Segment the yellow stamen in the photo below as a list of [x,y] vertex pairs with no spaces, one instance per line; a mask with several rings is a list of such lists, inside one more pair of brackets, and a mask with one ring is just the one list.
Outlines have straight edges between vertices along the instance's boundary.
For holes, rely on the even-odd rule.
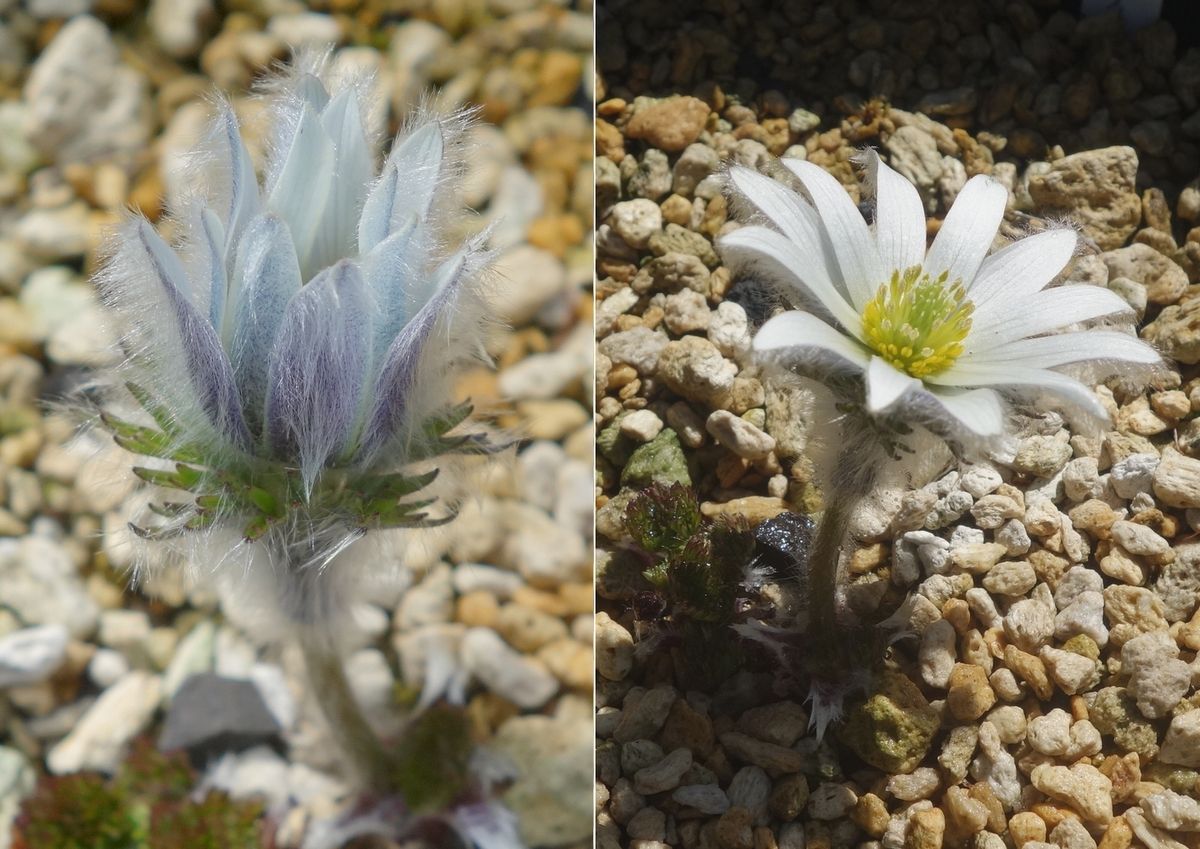
[[974,306],[967,298],[960,280],[950,283],[946,271],[935,279],[923,272],[919,265],[893,273],[891,279],[882,285],[863,310],[862,325],[868,345],[897,369],[919,379],[946,371],[963,352],[965,340],[971,327]]

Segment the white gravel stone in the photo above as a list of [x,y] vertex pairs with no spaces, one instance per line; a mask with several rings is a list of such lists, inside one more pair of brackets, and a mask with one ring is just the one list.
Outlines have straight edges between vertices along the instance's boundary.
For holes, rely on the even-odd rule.
[[132,154],[144,148],[151,132],[150,111],[146,82],[142,75],[120,62],[118,49],[104,24],[89,15],[79,15],[66,23],[42,51],[32,68],[24,88],[24,100],[30,105],[30,121],[26,136],[57,162],[84,160],[95,157]]
[[610,334],[615,327],[618,317],[628,312],[639,301],[639,295],[631,288],[625,287],[616,291],[597,303],[594,318],[596,338],[601,339]]
[[741,357],[749,350],[751,342],[748,318],[743,307],[732,301],[723,301],[710,316],[707,335],[709,340],[724,356],[734,359]]
[[535,709],[545,704],[558,691],[558,682],[539,660],[526,657],[510,647],[492,629],[472,628],[467,631],[462,640],[460,654],[463,666],[492,692],[525,709]]
[[1193,832],[1200,831],[1200,801],[1168,789],[1143,798],[1139,803],[1148,820],[1153,826],[1167,830]]
[[673,792],[671,798],[676,802],[687,807],[693,808],[703,814],[714,816],[722,814],[729,809],[730,805],[726,792],[715,784],[689,785],[677,787]]
[[752,423],[725,410],[716,410],[707,418],[706,431],[728,449],[744,459],[757,460],[767,457],[775,448],[775,440]]
[[1041,716],[1035,717],[1028,722],[1027,741],[1036,752],[1054,757],[1062,757],[1071,747],[1070,729],[1071,725],[1071,716],[1064,710],[1056,708]]
[[710,310],[704,295],[689,288],[685,288],[680,291],[669,295],[665,298],[664,311],[664,324],[674,335],[681,335],[692,332],[708,330],[710,323]]
[[1022,599],[1012,605],[1004,618],[1004,630],[1009,639],[1021,649],[1028,652],[1035,652],[1050,639],[1055,630],[1054,610],[1041,602],[1033,599]]
[[1070,604],[1084,592],[1090,591],[1100,593],[1103,589],[1103,577],[1093,569],[1082,566],[1073,566],[1064,575],[1055,589],[1054,600],[1057,609],[1061,610]]
[[1103,486],[1100,478],[1097,459],[1092,457],[1078,457],[1068,462],[1063,471],[1063,482],[1065,494],[1070,501],[1080,502],[1099,496],[1103,491]]
[[161,678],[141,671],[133,671],[105,690],[69,734],[49,751],[47,758],[47,768],[57,775],[86,770],[112,773],[120,763],[127,743],[147,727],[161,700],[162,690]]
[[1195,709],[1175,716],[1171,722],[1161,746],[1158,757],[1160,762],[1195,768],[1200,767],[1200,709]]
[[609,222],[614,232],[619,236],[631,247],[639,249],[645,248],[651,237],[662,229],[663,221],[660,207],[653,201],[643,197],[616,203],[611,209]]
[[922,679],[926,684],[937,689],[945,689],[956,661],[956,645],[957,635],[954,628],[948,620],[941,619],[929,625],[921,635],[919,654],[919,666]]
[[1114,523],[1111,529],[1112,539],[1130,554],[1146,558],[1154,563],[1164,563],[1174,558],[1170,543],[1148,526],[1123,520]]
[[1007,745],[1019,744],[1025,740],[1028,728],[1027,716],[1022,708],[1016,705],[1003,705],[995,708],[986,715],[986,720],[993,725],[1001,742]]
[[99,689],[105,689],[117,682],[131,669],[129,663],[121,653],[111,649],[98,648],[87,665],[87,676]]
[[994,538],[995,542],[1004,546],[1008,556],[1018,556],[1029,552],[1032,542],[1020,518],[1015,518],[1006,522],[995,531]]
[[1014,758],[1003,746],[996,728],[987,720],[980,724],[978,753],[971,765],[971,775],[977,781],[985,781],[1006,809],[1010,810],[1018,804],[1021,796],[1022,784]]
[[1163,451],[1159,465],[1154,470],[1152,487],[1155,496],[1167,506],[1185,508],[1200,508],[1200,461],[1184,455],[1169,445]]
[[599,342],[599,351],[609,358],[613,364],[630,364],[643,376],[651,376],[655,374],[660,355],[669,341],[665,333],[657,332],[645,327],[636,327],[629,330],[611,334]]
[[1011,597],[1021,597],[1027,594],[1037,583],[1037,575],[1031,564],[1026,561],[1006,561],[997,564],[982,579],[983,587],[993,594]]
[[1158,631],[1140,635],[1129,640],[1121,648],[1121,667],[1129,676],[1127,691],[1136,699],[1138,710],[1148,718],[1155,719],[1167,716],[1178,704],[1191,688],[1192,670],[1188,663],[1178,659],[1179,650],[1175,642],[1166,632]]
[[651,441],[662,431],[664,424],[657,414],[648,409],[632,411],[621,420],[619,429],[621,434],[637,442],[642,443]]
[[928,798],[936,792],[940,784],[940,779],[936,769],[929,767],[919,767],[911,773],[892,776],[887,783],[887,791],[896,798],[905,802],[912,802]]
[[833,782],[824,782],[813,789],[809,798],[807,809],[808,814],[812,819],[829,821],[838,820],[846,816],[851,808],[857,803],[858,796],[850,787],[844,784]]
[[974,465],[960,472],[959,487],[970,494],[978,500],[994,492],[1003,482],[1000,473],[992,467],[983,465]]
[[0,637],[0,688],[36,684],[46,679],[60,667],[65,659],[69,635],[65,627],[58,625],[43,625],[18,630]]
[[595,646],[597,671],[606,678],[612,681],[623,680],[632,669],[634,654],[634,641],[629,631],[603,611],[596,614],[595,625]]
[[1085,634],[1093,639],[1101,648],[1108,643],[1109,631],[1104,618],[1104,595],[1099,592],[1088,590],[1081,593],[1057,614],[1054,621],[1054,635],[1060,642],[1078,634]]
[[1049,646],[1043,646],[1039,654],[1051,677],[1064,693],[1071,695],[1083,692],[1097,677],[1096,662],[1082,655]]
[[1128,456],[1113,464],[1109,472],[1109,480],[1114,493],[1120,498],[1128,500],[1143,492],[1150,492],[1153,483],[1155,471],[1159,465],[1161,459],[1157,454],[1145,453],[1135,453]]

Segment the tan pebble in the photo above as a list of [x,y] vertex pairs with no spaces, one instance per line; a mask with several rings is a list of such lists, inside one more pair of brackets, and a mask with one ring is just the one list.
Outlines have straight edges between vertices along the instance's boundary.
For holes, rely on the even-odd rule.
[[677,194],[672,194],[660,204],[664,221],[686,227],[690,222],[692,211],[692,203],[682,196]]
[[1047,828],[1045,821],[1035,813],[1028,811],[1015,814],[1008,822],[1008,832],[1016,848],[1020,849],[1026,842],[1046,842]]
[[873,838],[878,838],[883,835],[888,825],[889,817],[886,805],[880,797],[873,793],[867,793],[860,796],[850,814],[850,819]]
[[937,808],[915,812],[909,822],[909,826],[904,845],[906,849],[941,849],[944,839],[946,824],[944,812]]
[[888,551],[887,546],[882,543],[876,543],[868,546],[858,548],[852,553],[848,567],[851,574],[865,574],[872,571],[884,562]]
[[943,618],[949,621],[959,635],[964,635],[969,631],[971,623],[970,607],[965,600],[960,598],[951,598],[946,601],[942,609]]
[[1076,812],[1048,802],[1039,802],[1031,806],[1031,811],[1037,814],[1043,821],[1048,829],[1052,830],[1058,826],[1065,820],[1070,819],[1078,821],[1080,817]]
[[947,706],[954,718],[965,721],[975,721],[995,704],[996,696],[988,681],[987,673],[980,667],[958,662],[950,673],[947,696]]
[[592,613],[595,605],[593,588],[591,583],[566,583],[558,588],[558,594],[566,606],[566,611],[565,615],[570,616]]
[[1033,689],[1034,693],[1042,700],[1048,700],[1052,695],[1054,691],[1053,685],[1040,658],[1022,651],[1014,646],[1006,647],[1004,656],[1006,666]]
[[778,849],[778,845],[773,830],[767,826],[760,826],[754,829],[753,841],[754,849]]
[[1002,833],[1006,827],[1006,817],[1003,805],[990,785],[982,781],[968,788],[970,797],[984,804],[988,811],[987,829],[996,834]]
[[1077,763],[1071,768],[1046,764],[1035,767],[1029,776],[1033,785],[1040,791],[1051,798],[1068,804],[1092,823],[1107,824],[1113,817],[1111,791],[1112,785],[1110,780],[1094,767],[1085,763]]
[[512,597],[512,601],[519,605],[559,617],[567,616],[570,612],[559,597],[552,593],[522,585],[515,590]]
[[747,809],[740,807],[732,807],[721,816],[716,825],[716,836],[718,845],[724,849],[753,849],[752,815]]
[[948,830],[959,840],[984,829],[988,823],[989,813],[987,806],[981,801],[971,798],[968,791],[961,787],[951,787],[945,794],[944,805],[946,813]]
[[498,613],[499,607],[494,596],[487,592],[479,590],[466,593],[458,599],[456,616],[457,620],[469,626],[490,628],[494,627]]
[[1107,827],[1098,843],[1097,849],[1128,849],[1132,843],[1133,831],[1123,817],[1116,817]]
[[563,638],[544,645],[538,650],[537,655],[556,678],[572,689],[585,692],[591,690],[595,669],[591,646],[585,645],[569,638]]

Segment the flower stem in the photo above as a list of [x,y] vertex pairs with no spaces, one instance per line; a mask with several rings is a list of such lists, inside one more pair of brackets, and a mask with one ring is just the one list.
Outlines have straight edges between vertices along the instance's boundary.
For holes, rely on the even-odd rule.
[[310,685],[333,736],[358,778],[366,788],[381,795],[388,795],[398,790],[399,766],[369,724],[354,696],[344,670],[344,663],[332,640],[317,627],[301,628],[300,644]]
[[836,637],[839,632],[837,586],[841,548],[847,533],[849,521],[855,508],[870,491],[876,479],[878,446],[874,444],[873,431],[862,423],[849,423],[830,483],[825,494],[826,504],[810,561],[809,578],[810,609],[809,618],[809,633],[824,640]]

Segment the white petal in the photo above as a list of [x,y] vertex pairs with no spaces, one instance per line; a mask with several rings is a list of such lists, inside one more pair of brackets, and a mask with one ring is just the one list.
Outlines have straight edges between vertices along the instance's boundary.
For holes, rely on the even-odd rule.
[[1004,415],[1003,405],[997,393],[987,388],[973,389],[964,391],[950,388],[941,388],[930,391],[930,395],[960,424],[978,436],[987,437],[999,435],[1003,431]]
[[319,113],[326,107],[330,100],[329,92],[319,78],[311,73],[303,73],[295,80],[295,93],[315,111]]
[[268,194],[268,207],[287,222],[306,279],[317,270],[310,265],[309,260],[317,227],[321,220],[332,182],[335,161],[332,143],[322,127],[316,113],[306,104],[302,110],[291,138],[287,141],[281,162],[275,172]]
[[[975,317],[966,345],[968,352],[979,353],[1028,337],[1040,335],[1075,323],[1093,320],[1106,316],[1132,312],[1129,304],[1110,290],[1090,285],[1069,285],[1039,292],[1026,299],[1011,301],[1007,298],[998,299],[997,308],[988,312],[982,321]],[[1000,300],[1004,302],[1003,310],[999,308]]]
[[964,287],[969,289],[985,257],[990,249],[1003,215],[1008,196],[1007,189],[998,181],[983,175],[977,175],[968,181],[954,202],[933,242],[925,262],[925,269],[933,278],[947,270],[950,281],[961,281]]
[[922,387],[921,381],[898,370],[885,360],[877,356],[872,356],[866,372],[866,398],[868,412],[879,413],[885,411],[894,404],[908,391]]
[[1086,330],[1075,332],[1017,340],[984,351],[966,353],[947,371],[930,378],[930,382],[946,385],[956,385],[954,374],[959,368],[976,365],[1018,366],[1036,368],[1050,368],[1085,361],[1124,361],[1143,364],[1154,364],[1161,360],[1152,347],[1133,336],[1116,331]]
[[789,311],[777,315],[766,322],[753,339],[754,350],[760,353],[777,352],[802,357],[831,355],[841,363],[849,364],[860,370],[866,369],[870,354],[855,341],[812,314],[800,311]]
[[802,160],[784,159],[782,163],[798,177],[811,198],[829,238],[851,301],[860,311],[891,271],[883,269],[868,225],[847,192],[837,180],[817,165]]
[[925,210],[916,188],[906,179],[883,162],[874,150],[868,150],[865,155],[866,169],[865,184],[874,187],[876,204],[875,221],[875,239],[880,260],[885,272],[906,269],[924,263],[926,244],[926,225]]
[[1012,243],[984,260],[973,282],[964,279],[964,285],[968,286],[968,297],[975,306],[975,322],[987,322],[993,311],[1003,311],[1007,305],[1022,302],[1035,293],[1039,292],[1060,273],[1074,253],[1077,237],[1073,230],[1059,229],[1041,232]]
[[845,294],[845,290],[841,283],[841,273],[816,210],[796,192],[778,182],[751,169],[739,166],[731,168],[729,176],[734,187],[747,201],[755,206],[789,239],[803,252],[824,258],[823,265],[829,280]]
[[[954,380],[945,384],[963,387],[991,387],[1017,390],[1026,395],[1044,393],[1055,395],[1089,414],[1102,419],[1107,418],[1107,413],[1092,390],[1079,381],[1061,373],[1045,369],[999,364],[977,365],[957,365],[953,368]],[[937,377],[942,378],[951,373],[947,372]]]
[[405,323],[422,304],[410,305],[409,290],[427,266],[420,222],[414,217],[373,248],[362,260],[364,280],[378,309],[375,327],[375,340],[373,348],[378,362],[382,356]]
[[781,234],[764,227],[748,226],[739,229],[721,238],[718,245],[728,266],[737,263],[751,263],[774,283],[788,290],[795,305],[815,306],[833,317],[846,331],[858,336],[861,332],[861,319],[858,313],[832,284],[819,257],[805,252]]

